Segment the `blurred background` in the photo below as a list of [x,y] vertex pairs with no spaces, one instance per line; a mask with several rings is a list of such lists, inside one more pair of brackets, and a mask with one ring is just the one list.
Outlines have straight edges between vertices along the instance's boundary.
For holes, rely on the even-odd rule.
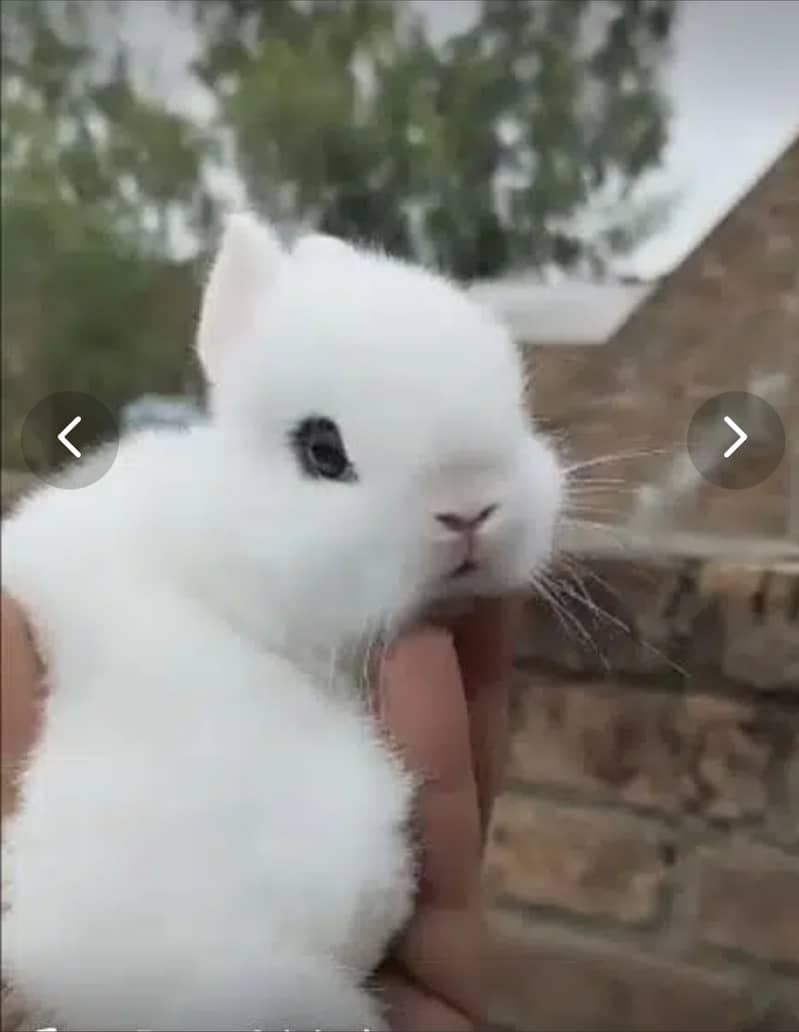
[[[574,479],[563,531],[563,557],[534,599],[520,647],[511,769],[496,817],[485,877],[493,947],[488,968],[496,1023],[515,1029],[798,1029],[799,1021],[799,3],[793,0],[51,0],[2,0],[2,464],[4,508],[32,481],[19,441],[25,418],[37,402],[56,391],[79,391],[103,400],[126,428],[191,422],[203,411],[203,393],[191,346],[204,273],[225,211],[249,205],[275,221],[287,239],[312,228],[370,241],[446,270],[506,319],[533,372],[534,416],[557,440]],[[770,474],[743,491],[714,486],[697,472],[684,443],[699,405],[726,391],[748,391],[771,404],[785,427],[785,453]],[[772,444],[751,425],[744,463],[762,461]],[[57,461],[52,439],[58,428],[34,444],[38,470]]]

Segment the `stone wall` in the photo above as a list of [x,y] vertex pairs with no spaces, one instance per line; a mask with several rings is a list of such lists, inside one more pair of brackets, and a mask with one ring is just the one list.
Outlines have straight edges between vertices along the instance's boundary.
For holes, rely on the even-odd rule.
[[[668,560],[649,562],[587,561],[579,579],[607,615],[592,614],[566,595],[568,634],[544,604],[531,601],[520,651],[514,696],[514,728],[507,786],[497,805],[485,870],[491,946],[487,972],[496,1027],[550,1032],[799,1030],[799,564],[767,567]],[[575,616],[585,626],[591,645],[569,623]],[[574,580],[565,591],[581,592]]]
[[779,469],[760,485],[747,491],[729,491],[706,484],[672,512],[660,504],[648,514],[667,528],[722,533],[799,536],[799,415],[799,140],[794,143],[697,250],[665,278],[613,339],[598,348],[542,348],[529,353],[535,376],[535,408],[544,425],[563,430],[569,451],[577,460],[621,453],[647,453],[588,469],[585,476],[622,478],[624,489],[598,489],[589,497],[602,516],[632,515],[637,496],[629,487],[664,480],[682,459],[689,421],[704,399],[729,390],[752,391],[767,399],[780,412],[789,438],[789,449]]

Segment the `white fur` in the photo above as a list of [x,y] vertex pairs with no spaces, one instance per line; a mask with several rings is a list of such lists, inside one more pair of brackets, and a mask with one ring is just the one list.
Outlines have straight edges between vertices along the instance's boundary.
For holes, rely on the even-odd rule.
[[[453,285],[416,267],[318,238],[285,253],[267,228],[242,215],[229,225],[205,297],[197,344],[214,388],[210,423],[187,432],[146,432],[123,442],[111,472],[89,488],[43,489],[28,499],[3,527],[3,586],[27,608],[47,659],[52,690],[42,736],[22,778],[22,805],[4,837],[4,972],[23,996],[45,1008],[61,1030],[376,1029],[384,1020],[365,982],[411,910],[413,862],[404,831],[413,786],[371,722],[352,649],[380,629],[391,632],[433,600],[459,593],[496,593],[524,585],[549,554],[561,489],[558,462],[527,426],[518,356],[503,329]],[[312,413],[335,419],[359,478],[349,484],[303,477],[287,440],[292,426]],[[462,558],[461,546],[433,514],[477,511],[493,502],[500,507],[483,528],[480,572],[454,582],[446,577]]]

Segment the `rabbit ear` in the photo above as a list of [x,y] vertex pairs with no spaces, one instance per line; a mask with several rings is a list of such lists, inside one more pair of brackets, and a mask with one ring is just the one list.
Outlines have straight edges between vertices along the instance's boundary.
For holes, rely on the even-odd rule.
[[221,241],[203,296],[196,341],[196,348],[209,383],[218,382],[228,352],[235,342],[253,331],[269,291],[270,285],[285,255],[285,251],[273,229],[250,213],[237,213],[228,217]]
[[348,243],[339,238],[325,234],[313,233],[300,238],[295,244],[293,250],[293,255],[300,260],[310,259],[315,260],[334,260],[339,257],[353,254],[355,249]]

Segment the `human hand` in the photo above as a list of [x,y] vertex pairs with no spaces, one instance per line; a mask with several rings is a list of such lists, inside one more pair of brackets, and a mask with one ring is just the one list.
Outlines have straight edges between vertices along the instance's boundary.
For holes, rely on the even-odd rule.
[[429,626],[414,632],[389,652],[382,664],[379,692],[381,718],[411,768],[424,778],[418,801],[418,829],[421,848],[421,877],[414,914],[398,945],[380,972],[380,984],[389,1009],[389,1023],[394,1032],[459,1032],[479,1028],[484,1019],[481,987],[482,919],[481,886],[482,853],[493,800],[501,777],[507,737],[508,682],[511,664],[515,610],[511,602],[481,602],[474,612],[455,624],[450,633]]
[[36,655],[24,615],[18,604],[6,595],[2,595],[0,655],[2,666],[0,673],[0,689],[2,693],[2,719],[0,723],[0,756],[2,760],[2,816],[4,820],[16,806],[16,775],[35,740],[41,709],[43,686]]

